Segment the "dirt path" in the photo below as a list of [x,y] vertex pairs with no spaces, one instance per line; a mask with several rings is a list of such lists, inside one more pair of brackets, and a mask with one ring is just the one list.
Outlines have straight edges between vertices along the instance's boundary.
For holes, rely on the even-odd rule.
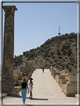
[[[76,104],[77,102],[77,98],[75,97],[66,97],[59,86],[57,82],[56,84],[56,82],[52,76],[49,70],[50,69],[45,69],[43,74],[41,69],[36,69],[32,75],[34,85],[33,88],[33,99],[29,99],[28,96],[29,98],[29,94],[27,94],[26,100],[26,104],[64,104],[62,103],[67,104]],[[3,103],[6,104],[22,104],[21,92],[19,92],[20,96],[14,97],[6,97],[3,99]]]

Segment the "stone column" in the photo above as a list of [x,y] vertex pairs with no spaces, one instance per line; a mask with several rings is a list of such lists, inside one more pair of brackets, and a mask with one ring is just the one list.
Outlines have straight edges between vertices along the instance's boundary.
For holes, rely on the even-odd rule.
[[15,84],[13,76],[13,68],[14,54],[14,14],[15,10],[16,10],[18,9],[14,6],[2,6],[5,12],[5,16],[4,31],[4,40],[3,55],[3,62],[2,77],[2,92],[4,93],[8,93],[6,94],[10,95],[14,94],[13,87],[14,89],[14,84]]

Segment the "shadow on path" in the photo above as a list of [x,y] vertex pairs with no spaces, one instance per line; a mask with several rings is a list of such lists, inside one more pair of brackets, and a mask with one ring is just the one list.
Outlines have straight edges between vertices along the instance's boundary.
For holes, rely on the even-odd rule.
[[[35,100],[47,100],[49,99],[43,98],[32,98],[26,97],[26,99]],[[13,96],[8,96],[10,97],[21,98],[23,97],[19,95],[15,95]]]
[[49,99],[37,98],[33,98],[31,99],[29,100],[47,100]]

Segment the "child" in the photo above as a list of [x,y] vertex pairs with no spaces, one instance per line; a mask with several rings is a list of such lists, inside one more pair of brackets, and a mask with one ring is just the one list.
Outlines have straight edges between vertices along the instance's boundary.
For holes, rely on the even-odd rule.
[[30,78],[29,81],[30,79],[29,85],[30,97],[28,98],[32,98],[32,92],[33,84],[32,80],[34,79]]

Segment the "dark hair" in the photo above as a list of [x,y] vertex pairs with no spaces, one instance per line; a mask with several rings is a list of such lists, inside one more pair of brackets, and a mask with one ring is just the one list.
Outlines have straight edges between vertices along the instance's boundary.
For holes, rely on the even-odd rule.
[[23,80],[21,81],[26,82],[26,78],[25,77],[21,79]]
[[29,78],[32,80],[33,80],[33,78]]

